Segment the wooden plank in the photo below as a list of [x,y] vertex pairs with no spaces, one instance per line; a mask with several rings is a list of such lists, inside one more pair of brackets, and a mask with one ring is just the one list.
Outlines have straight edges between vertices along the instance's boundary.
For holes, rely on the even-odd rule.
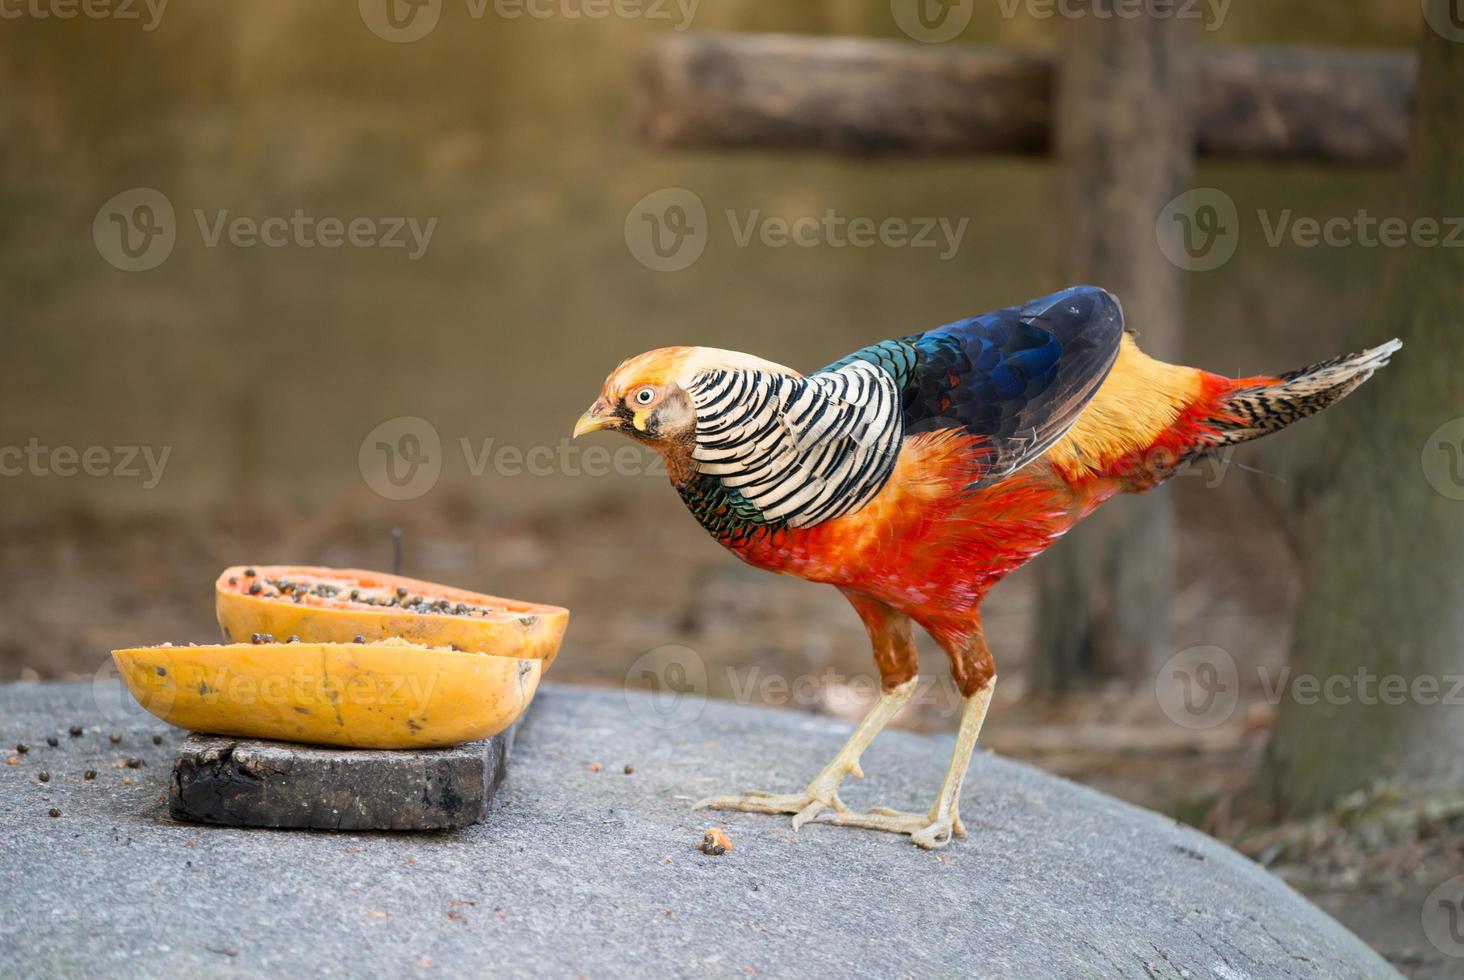
[[[792,150],[856,156],[905,155],[1045,155],[1051,150],[1055,57],[1049,53],[967,46],[782,35],[685,34],[658,37],[641,54],[631,101],[631,123],[639,136],[654,146]],[[1306,160],[1357,165],[1395,165],[1405,160],[1417,59],[1410,53],[1313,48],[1211,48],[1196,52],[1195,114],[1197,150],[1203,157]]]
[[513,734],[513,729],[491,739],[443,749],[411,750],[358,750],[196,734],[186,737],[173,764],[168,810],[174,819],[235,826],[349,830],[430,830],[462,827],[481,821],[492,806],[496,790],[503,777]]

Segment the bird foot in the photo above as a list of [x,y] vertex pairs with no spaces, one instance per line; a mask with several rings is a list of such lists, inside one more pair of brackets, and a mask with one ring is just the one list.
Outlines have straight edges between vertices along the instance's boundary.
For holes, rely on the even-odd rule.
[[826,812],[843,813],[849,811],[834,787],[820,787],[816,780],[803,793],[778,795],[756,790],[740,794],[709,797],[695,803],[691,809],[720,809],[773,814],[793,814],[792,826],[795,831]]
[[966,837],[966,829],[958,813],[941,814],[934,811],[924,814],[904,812],[882,807],[877,807],[861,813],[846,810],[821,814],[812,819],[816,822],[910,835],[911,843],[926,849],[944,848],[956,837]]

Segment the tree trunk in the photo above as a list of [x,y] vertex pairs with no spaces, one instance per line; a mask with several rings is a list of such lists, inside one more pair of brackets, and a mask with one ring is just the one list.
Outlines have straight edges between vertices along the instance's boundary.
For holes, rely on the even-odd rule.
[[[1188,93],[1192,91],[1191,23],[1182,18],[1108,18],[1080,16],[1067,20],[1058,59],[1055,142],[1062,182],[1059,220],[1067,240],[1061,285],[1085,282],[1105,287],[1120,297],[1128,325],[1140,332],[1145,351],[1166,361],[1179,357],[1183,298],[1183,275],[1160,252],[1155,231],[1156,218],[1171,199],[1189,187],[1195,143]],[[1104,676],[1144,679],[1167,641],[1173,556],[1171,503],[1165,492],[1111,502],[1040,561],[1035,687],[1043,691],[1064,690]]]
[[[1351,337],[1355,348],[1400,335],[1407,346],[1371,384],[1326,416],[1328,457],[1310,468],[1302,519],[1306,588],[1297,618],[1289,682],[1313,674],[1322,684],[1315,704],[1310,689],[1286,687],[1257,788],[1284,818],[1327,810],[1344,794],[1389,782],[1410,795],[1425,795],[1464,787],[1464,705],[1454,687],[1464,670],[1464,418],[1464,249],[1413,245],[1394,252],[1378,314]],[[1410,180],[1411,217],[1441,219],[1459,215],[1464,201],[1464,48],[1425,26],[1420,47],[1420,70]],[[1450,0],[1429,0],[1431,22],[1448,25]]]

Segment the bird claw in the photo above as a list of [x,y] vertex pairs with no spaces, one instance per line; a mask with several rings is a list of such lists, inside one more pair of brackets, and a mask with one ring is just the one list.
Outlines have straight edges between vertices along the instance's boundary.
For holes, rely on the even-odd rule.
[[848,812],[848,808],[835,791],[817,795],[810,790],[802,793],[779,795],[753,789],[742,794],[709,797],[693,804],[692,809],[719,809],[772,814],[793,814],[792,826],[795,831],[830,811],[837,813]]
[[926,849],[944,848],[956,837],[966,837],[966,830],[958,814],[947,815],[909,813],[885,807],[875,807],[862,813],[844,812],[822,814],[814,818],[815,822],[910,835],[912,843]]

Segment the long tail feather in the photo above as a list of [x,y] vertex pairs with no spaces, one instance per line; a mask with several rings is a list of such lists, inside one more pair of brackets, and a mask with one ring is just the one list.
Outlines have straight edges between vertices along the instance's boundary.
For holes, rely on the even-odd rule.
[[1395,339],[1375,348],[1339,357],[1284,374],[1269,382],[1237,388],[1224,400],[1225,416],[1208,420],[1210,431],[1202,441],[1201,451],[1205,452],[1259,438],[1321,411],[1342,399],[1368,380],[1375,372],[1389,363],[1389,358],[1402,347],[1401,341]]

